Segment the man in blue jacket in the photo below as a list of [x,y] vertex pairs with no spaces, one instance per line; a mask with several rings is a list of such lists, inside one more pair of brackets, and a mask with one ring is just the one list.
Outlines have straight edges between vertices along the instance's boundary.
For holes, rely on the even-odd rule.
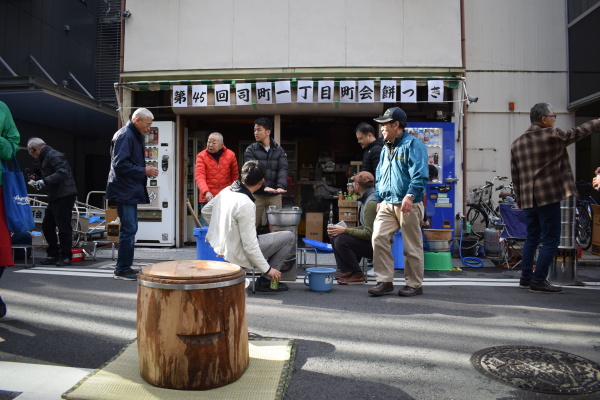
[[391,237],[401,228],[404,247],[404,274],[406,285],[398,291],[398,296],[413,296],[422,294],[422,283],[424,272],[424,258],[421,226],[424,215],[424,209],[422,201],[428,179],[428,156],[426,146],[418,139],[405,132],[407,116],[401,108],[395,107],[387,110],[382,117],[373,119],[381,125],[381,131],[385,142],[375,176],[376,200],[378,204],[378,210],[373,229],[373,239],[374,267],[377,284],[367,292],[372,296],[380,296],[393,290],[394,262],[391,250]]
[[153,120],[153,114],[145,108],[139,108],[134,112],[130,122],[114,134],[111,144],[111,164],[106,191],[107,200],[115,201],[120,222],[118,258],[114,275],[114,279],[131,280],[137,280],[137,272],[131,268],[133,262],[135,237],[138,227],[137,204],[149,204],[149,199],[146,187],[147,177],[156,177],[159,169],[145,165],[144,146],[144,135],[150,133]]

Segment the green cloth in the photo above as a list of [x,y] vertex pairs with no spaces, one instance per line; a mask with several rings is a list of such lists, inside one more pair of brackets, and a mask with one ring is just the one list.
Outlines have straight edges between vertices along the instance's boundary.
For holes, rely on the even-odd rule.
[[377,204],[375,200],[372,200],[367,203],[365,207],[364,216],[364,220],[365,224],[354,228],[346,228],[344,233],[357,238],[364,240],[371,241],[373,230],[374,221],[376,216],[376,212]]
[[[15,124],[11,113],[8,107],[4,102],[0,101],[0,160],[10,160],[19,148],[20,136]],[[2,186],[2,171],[0,167],[0,186]]]

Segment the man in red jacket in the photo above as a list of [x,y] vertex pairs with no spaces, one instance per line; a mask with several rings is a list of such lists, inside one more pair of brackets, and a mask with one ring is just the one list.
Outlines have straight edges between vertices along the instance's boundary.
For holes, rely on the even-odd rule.
[[[223,189],[229,186],[238,179],[238,166],[235,153],[225,147],[222,134],[218,132],[214,132],[209,135],[206,149],[197,154],[195,169],[195,177],[196,183],[199,189],[199,204],[200,210],[215,196]],[[201,216],[201,222],[203,226],[208,226],[207,221]]]

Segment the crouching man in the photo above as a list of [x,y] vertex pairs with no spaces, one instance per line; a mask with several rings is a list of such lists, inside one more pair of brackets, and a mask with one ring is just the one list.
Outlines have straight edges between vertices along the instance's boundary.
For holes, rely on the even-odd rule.
[[288,286],[283,283],[279,283],[277,288],[271,288],[271,280],[278,282],[281,276],[280,269],[290,252],[296,239],[295,234],[288,231],[283,231],[259,235],[257,236],[255,227],[256,209],[253,193],[262,186],[265,175],[265,167],[256,160],[245,162],[241,171],[241,180],[235,181],[232,185],[225,188],[202,209],[202,215],[209,224],[206,240],[210,243],[216,253],[221,256],[227,261],[245,268],[250,268],[254,265],[263,273],[256,281],[256,290],[262,292],[288,291]]

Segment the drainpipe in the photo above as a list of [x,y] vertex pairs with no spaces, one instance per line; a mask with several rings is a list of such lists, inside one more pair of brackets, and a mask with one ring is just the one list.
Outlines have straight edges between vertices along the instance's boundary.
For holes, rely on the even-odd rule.
[[[467,193],[467,106],[465,103],[464,111],[462,117],[462,156],[463,154],[462,166],[463,174],[462,178],[463,199],[466,199]],[[465,34],[464,0],[460,0],[461,28],[461,42],[462,64],[464,71],[465,85],[466,83],[466,57]],[[463,216],[467,213],[466,201],[463,201]],[[463,95],[464,97],[464,90]]]
[[[123,81],[121,77],[124,67],[124,47],[125,25],[125,18],[122,17],[126,9],[126,0],[122,0],[121,5],[121,10],[120,14],[121,16],[120,20],[121,30],[119,48],[119,83],[122,83]],[[118,112],[122,116],[118,118],[118,126],[119,130],[123,125],[122,118],[123,109]],[[123,90],[120,86],[118,93],[120,99],[120,103],[123,104]]]

